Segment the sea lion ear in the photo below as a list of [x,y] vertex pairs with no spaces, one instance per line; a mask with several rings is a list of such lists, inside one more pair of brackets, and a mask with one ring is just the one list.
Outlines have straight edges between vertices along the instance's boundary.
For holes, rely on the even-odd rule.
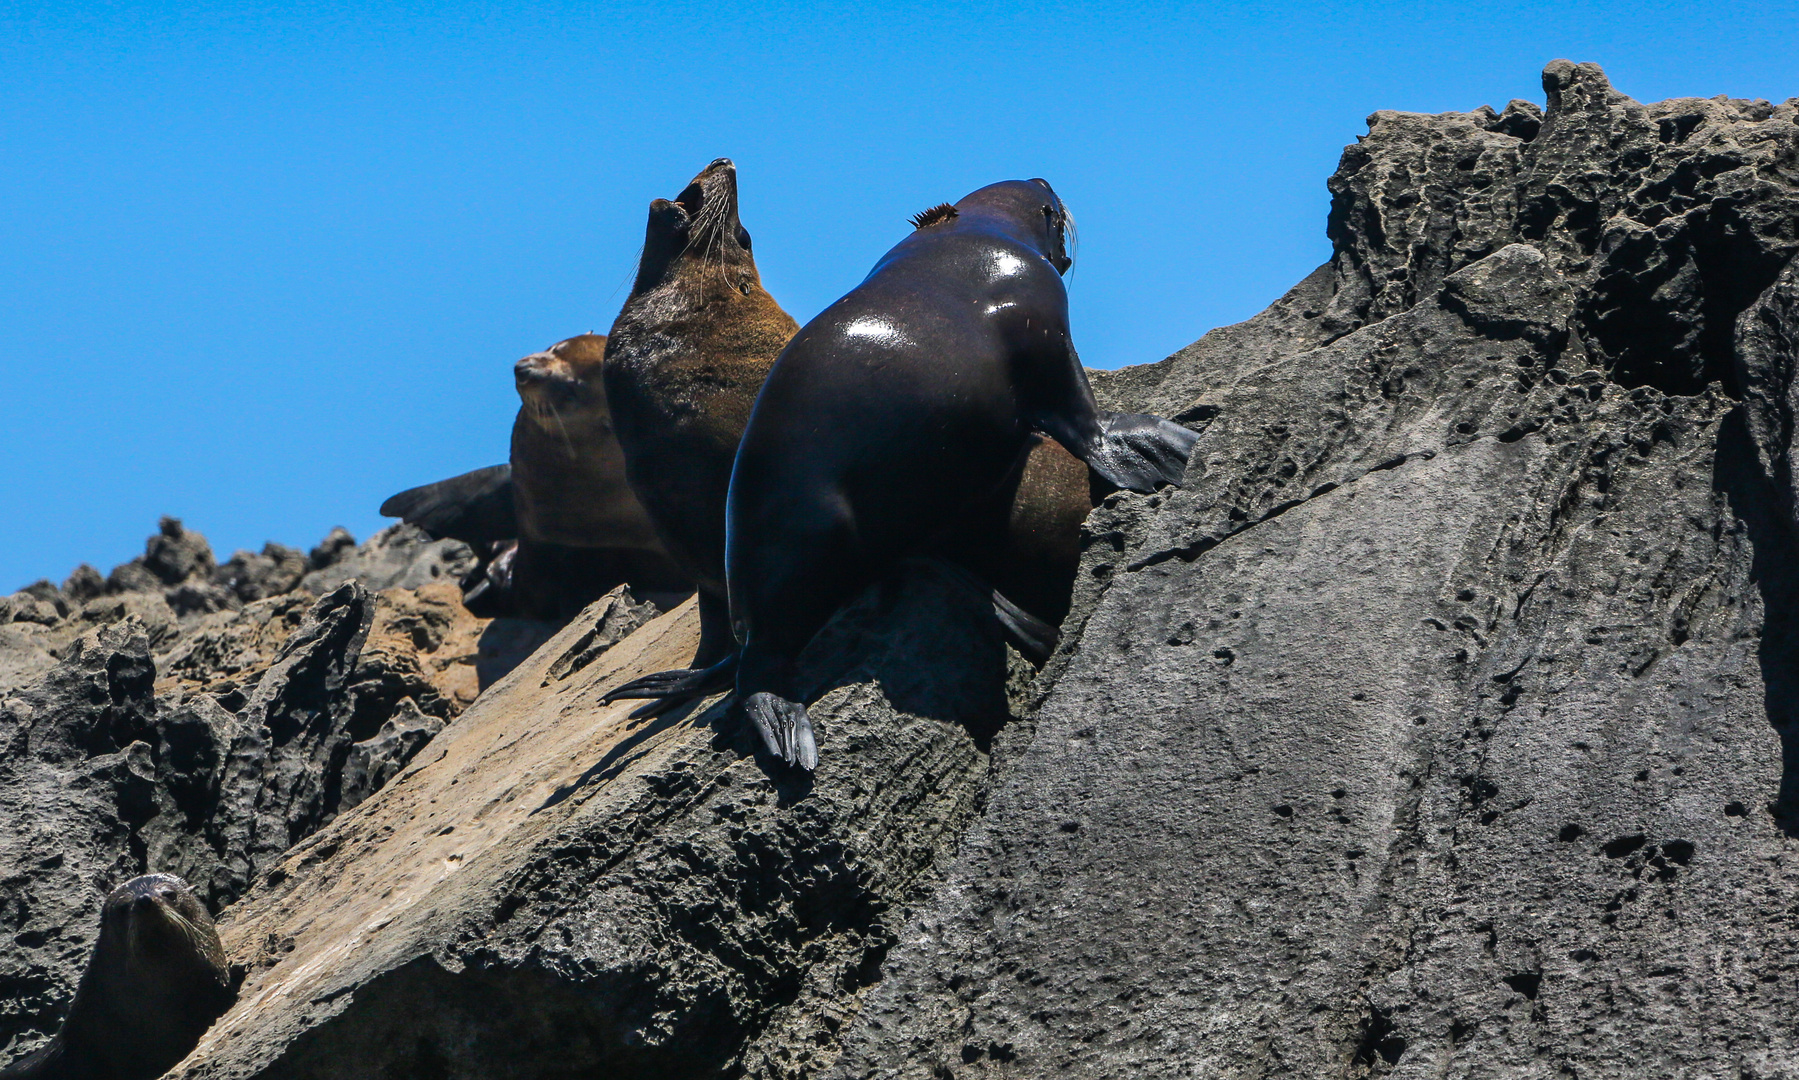
[[919,230],[951,220],[959,216],[957,209],[949,203],[941,203],[907,219]]

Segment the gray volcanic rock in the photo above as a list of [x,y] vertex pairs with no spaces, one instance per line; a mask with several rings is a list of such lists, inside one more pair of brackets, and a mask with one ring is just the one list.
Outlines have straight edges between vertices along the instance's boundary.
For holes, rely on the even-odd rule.
[[474,568],[478,561],[465,543],[453,540],[433,540],[414,526],[399,524],[383,529],[363,545],[333,552],[327,543],[314,551],[314,561],[332,559],[303,576],[299,586],[319,596],[354,578],[372,590],[392,588],[416,589],[439,581],[455,582]]

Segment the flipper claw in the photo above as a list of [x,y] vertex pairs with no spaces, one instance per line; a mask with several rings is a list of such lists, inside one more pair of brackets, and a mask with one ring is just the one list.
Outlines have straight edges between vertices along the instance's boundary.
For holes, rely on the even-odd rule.
[[600,700],[603,705],[622,699],[674,699],[678,702],[730,689],[735,678],[737,657],[733,654],[707,668],[667,670],[646,675],[608,691]]

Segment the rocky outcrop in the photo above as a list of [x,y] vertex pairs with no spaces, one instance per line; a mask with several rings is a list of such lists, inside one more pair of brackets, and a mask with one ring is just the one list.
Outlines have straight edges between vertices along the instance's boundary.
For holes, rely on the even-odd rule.
[[[415,590],[436,582],[455,582],[476,564],[472,551],[457,541],[432,541],[416,529],[402,525],[383,530],[360,547],[347,531],[337,528],[307,555],[279,544],[268,543],[259,555],[241,550],[219,565],[206,539],[174,518],[163,518],[158,533],[147,539],[145,555],[114,568],[108,576],[83,563],[60,587],[45,579],[0,600],[0,692],[25,686],[48,671],[81,635],[132,616],[142,622],[158,657],[179,648],[192,653],[191,641],[224,633],[242,639],[246,627],[261,629],[277,618],[283,635],[297,626],[298,612],[313,600],[352,579],[371,591],[399,588]],[[272,608],[256,606],[267,600],[282,600]]]
[[[391,695],[375,710],[319,705],[358,683],[344,666],[293,659],[364,624],[348,596],[327,595],[308,631],[267,616],[291,695],[264,674],[232,709],[268,730],[331,731],[338,715],[365,717],[335,788],[306,779],[235,818],[235,836],[270,837],[328,804],[337,816],[263,869],[220,928],[245,977],[243,996],[175,1075],[190,1077],[702,1077],[1790,1075],[1798,1052],[1793,846],[1799,839],[1799,561],[1794,474],[1799,326],[1799,102],[1629,101],[1591,64],[1546,69],[1547,105],[1428,116],[1378,112],[1331,180],[1333,258],[1264,312],[1154,365],[1094,376],[1109,408],[1154,411],[1205,427],[1182,491],[1113,496],[1089,518],[1075,603],[1056,655],[1034,678],[1003,650],[980,590],[934,564],[911,564],[842,615],[803,658],[817,690],[821,767],[810,779],[777,769],[722,707],[639,720],[597,698],[618,681],[686,659],[696,630],[691,606],[656,619],[622,594],[606,598],[499,682],[400,767],[438,718]],[[70,655],[38,696],[0,716],[28,733],[44,710],[83,718],[0,781],[36,792],[76,767],[98,810],[65,828],[71,872],[102,874],[119,836],[155,835],[157,723],[151,623]],[[15,598],[14,626],[73,618],[42,590]],[[61,930],[29,941],[46,957],[80,952]],[[158,593],[181,635],[198,618]]]
[[0,955],[0,1047],[15,1057],[54,1032],[88,956],[104,895],[111,885],[149,871],[181,874],[214,910],[239,897],[256,874],[290,847],[378,789],[479,693],[486,625],[463,610],[454,578],[419,588],[369,589],[352,576],[320,598],[300,586],[341,562],[374,569],[448,565],[443,546],[378,538],[369,552],[329,541],[313,554],[320,567],[301,574],[307,560],[276,544],[217,566],[205,539],[167,518],[142,557],[103,577],[83,567],[60,589],[42,582],[0,602],[12,616],[0,654],[9,661],[0,693],[0,921],[12,945]]

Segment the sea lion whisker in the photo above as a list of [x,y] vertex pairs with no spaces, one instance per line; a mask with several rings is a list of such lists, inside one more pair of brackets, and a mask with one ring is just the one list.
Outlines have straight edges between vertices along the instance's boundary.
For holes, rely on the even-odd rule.
[[550,416],[554,421],[562,436],[564,443],[568,450],[570,458],[574,459],[577,455],[572,438],[562,418],[553,401],[546,401]]

